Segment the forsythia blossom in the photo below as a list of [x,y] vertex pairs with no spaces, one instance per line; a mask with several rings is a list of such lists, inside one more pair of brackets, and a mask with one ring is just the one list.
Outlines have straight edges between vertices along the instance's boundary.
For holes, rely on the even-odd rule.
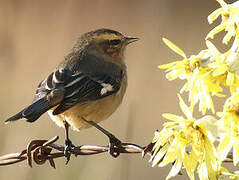
[[[234,36],[234,42],[230,49],[225,52],[221,53],[210,41],[206,40],[207,49],[203,50],[198,54],[187,57],[181,49],[170,41],[164,38],[163,39],[166,45],[183,58],[182,60],[173,62],[159,66],[160,69],[166,69],[166,78],[169,80],[181,79],[186,81],[180,92],[188,91],[189,95],[190,108],[186,105],[179,95],[179,101],[180,107],[186,117],[172,114],[164,113],[163,117],[171,121],[164,123],[163,128],[160,132],[157,131],[152,142],[153,146],[151,160],[153,166],[157,165],[160,167],[172,163],[172,168],[167,177],[167,179],[177,175],[183,167],[187,173],[191,180],[195,179],[194,174],[196,169],[200,180],[214,180],[227,178],[239,179],[239,175],[231,172],[222,167],[222,163],[228,156],[229,152],[233,152],[233,163],[236,167],[239,161],[239,0],[231,4],[227,4],[222,0],[217,0],[222,7],[216,10],[207,17],[210,24],[220,16],[222,20],[220,24],[209,32],[206,39],[215,37],[214,35],[224,30],[228,33],[223,37],[223,43],[227,44]],[[192,114],[194,108],[197,103],[199,104],[199,111],[205,114],[208,108],[215,114],[214,104],[211,96],[226,97],[221,93],[224,89],[221,87],[228,87],[230,90],[230,96],[224,104],[223,111],[216,114],[221,118],[218,120],[212,116],[206,115],[198,119],[194,118]]]
[[210,41],[206,41],[207,46],[210,53],[212,57],[210,62],[209,62],[207,66],[209,67],[211,72],[212,72],[212,76],[217,82],[221,83],[225,86],[228,86],[230,89],[231,93],[235,92],[236,90],[239,86],[239,78],[236,72],[238,72],[239,68],[239,67],[235,68],[232,68],[236,65],[234,64],[238,64],[239,65],[238,61],[237,63],[238,57],[236,56],[232,56],[232,53],[237,55],[239,53],[235,53],[230,50],[223,54],[220,53],[217,49]]
[[182,92],[184,91],[189,92],[189,100],[192,108],[199,101],[199,109],[204,115],[207,109],[211,109],[214,113],[214,107],[213,102],[211,96],[214,95],[219,96],[223,96],[219,93],[223,90],[222,89],[219,84],[219,81],[217,81],[211,76],[211,72],[209,67],[205,66],[209,60],[208,59],[204,60],[202,58],[205,53],[201,52],[198,56],[193,55],[187,58],[183,51],[178,47],[167,39],[163,39],[166,44],[174,51],[183,57],[184,59],[180,61],[176,61],[171,63],[159,66],[160,69],[167,69],[166,72],[168,72],[166,76],[168,80],[173,80],[177,78],[188,80],[187,81],[180,91]]
[[238,30],[239,24],[239,1],[236,2],[232,4],[227,4],[222,0],[217,0],[220,4],[222,7],[216,10],[208,16],[208,20],[210,24],[221,15],[222,19],[222,23],[210,31],[206,38],[213,38],[215,34],[219,33],[220,31],[225,30],[227,33],[223,39],[223,43],[227,44],[231,37],[236,36],[239,40],[239,28]]
[[218,151],[220,160],[223,161],[227,156],[227,155],[232,148],[233,150],[233,162],[236,166],[239,161],[239,92],[235,92],[231,97],[229,97],[225,103],[224,107],[223,112],[217,114],[221,117],[221,118],[219,122],[218,123],[225,133],[221,136],[220,143],[218,147]]
[[217,155],[216,150],[213,144],[215,140],[217,133],[217,129],[216,119],[211,116],[205,116],[202,118],[197,120],[193,117],[190,109],[184,102],[179,95],[180,102],[180,106],[182,111],[186,117],[169,114],[163,114],[163,116],[171,121],[164,124],[164,127],[161,132],[156,132],[154,138],[153,143],[155,143],[153,150],[153,155],[151,159],[153,166],[157,165],[161,167],[173,162],[173,166],[167,178],[168,179],[178,174],[182,167],[186,168],[187,173],[192,180],[194,179],[194,171],[197,169],[199,176],[201,180],[216,180],[216,178],[220,169],[220,164],[217,160]]

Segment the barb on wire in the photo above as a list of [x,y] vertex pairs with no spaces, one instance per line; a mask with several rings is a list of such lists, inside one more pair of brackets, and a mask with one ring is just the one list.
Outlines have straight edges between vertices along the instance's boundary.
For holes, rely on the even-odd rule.
[[[34,162],[38,165],[41,165],[47,163],[45,162],[49,162],[50,166],[54,168],[56,168],[54,159],[58,158],[63,157],[65,156],[64,151],[64,146],[56,144],[55,143],[59,138],[60,137],[56,136],[49,140],[32,140],[29,144],[28,142],[27,148],[22,151],[19,153],[5,154],[7,155],[0,156],[0,166],[2,166],[14,164],[22,161],[27,160],[30,167],[32,167],[32,163]],[[82,145],[77,147],[73,147],[71,150],[71,154],[76,155],[74,156],[81,155],[90,155],[102,153],[110,151],[109,150],[109,146],[91,145]],[[142,153],[144,149],[144,147],[142,147],[136,144],[128,143],[122,143],[120,147],[116,147],[115,146],[114,151],[119,154],[124,153]]]

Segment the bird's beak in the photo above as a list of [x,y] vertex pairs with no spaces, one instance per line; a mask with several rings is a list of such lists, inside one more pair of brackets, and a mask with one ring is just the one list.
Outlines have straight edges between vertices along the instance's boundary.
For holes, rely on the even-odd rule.
[[139,40],[139,38],[131,37],[126,37],[125,40],[126,45],[130,44],[131,43]]

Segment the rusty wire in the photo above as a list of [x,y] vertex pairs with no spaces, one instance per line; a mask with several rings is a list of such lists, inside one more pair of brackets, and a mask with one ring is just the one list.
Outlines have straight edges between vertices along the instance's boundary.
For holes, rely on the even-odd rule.
[[[22,161],[27,160],[29,166],[32,167],[32,163],[34,162],[38,165],[42,165],[46,163],[47,162],[49,162],[50,166],[54,168],[56,168],[54,159],[55,160],[56,158],[65,157],[64,148],[64,146],[56,144],[55,143],[59,138],[60,137],[56,136],[49,140],[32,140],[32,141],[28,143],[27,148],[22,151],[19,153],[13,153],[0,156],[0,166],[2,166],[14,164]],[[81,155],[90,155],[102,153],[110,151],[109,150],[109,146],[89,145],[83,145],[76,147],[72,147],[71,151],[71,155],[72,154],[76,156]],[[142,153],[144,149],[145,148],[138,145],[130,143],[122,143],[120,147],[115,147],[113,150],[119,154],[124,153]]]
[[[23,161],[27,160],[28,166],[32,167],[33,162],[38,165],[42,165],[48,162],[52,168],[56,168],[55,161],[53,161],[57,158],[65,157],[65,152],[64,154],[65,147],[61,145],[54,143],[59,139],[58,135],[49,140],[33,140],[28,143],[27,148],[19,153],[13,153],[0,156],[0,166],[4,166],[14,164]],[[122,143],[120,147],[115,147],[114,150],[117,154],[126,153],[141,153],[143,157],[147,154],[152,155],[154,143],[150,143],[147,147],[142,147],[136,144],[130,143]],[[108,152],[109,150],[109,146],[91,145],[80,145],[82,146],[72,147],[71,154],[76,156],[81,155],[91,155]],[[233,158],[232,152],[230,152],[227,157],[223,162],[231,163]]]

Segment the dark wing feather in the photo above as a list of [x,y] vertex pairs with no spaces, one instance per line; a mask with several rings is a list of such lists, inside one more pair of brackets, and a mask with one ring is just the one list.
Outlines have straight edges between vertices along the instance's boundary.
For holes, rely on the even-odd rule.
[[[117,92],[119,90],[120,86],[120,82],[118,82],[114,80],[110,77],[106,75],[98,76],[95,78],[82,75],[85,77],[80,81],[78,82],[71,87],[66,88],[66,92],[64,100],[61,103],[54,111],[53,113],[54,115],[59,114],[70,108],[76,104],[85,102],[90,101],[92,101],[103,98]],[[104,93],[102,93],[102,89],[105,88],[102,84],[106,84],[111,86],[112,87],[108,92],[106,89]]]
[[65,83],[66,82],[70,81],[74,81],[74,79],[72,76],[71,78],[72,74],[69,70],[61,68],[53,72],[39,84],[37,89],[35,95],[33,102],[34,102],[48,95],[55,90],[60,89],[58,88],[63,88]]

